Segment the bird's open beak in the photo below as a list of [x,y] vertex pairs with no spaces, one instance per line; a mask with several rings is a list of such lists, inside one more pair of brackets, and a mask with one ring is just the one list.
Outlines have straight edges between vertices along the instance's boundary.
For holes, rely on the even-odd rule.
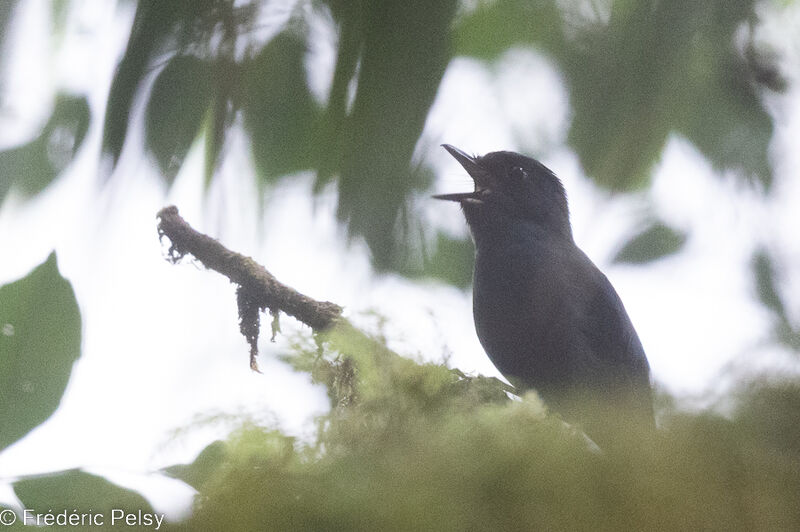
[[462,166],[474,180],[478,174],[484,174],[485,172],[476,162],[474,157],[467,154],[461,150],[449,144],[442,144],[442,147],[446,149]]
[[441,144],[462,166],[472,178],[475,183],[475,190],[471,192],[433,195],[432,198],[443,200],[460,202],[466,200],[475,200],[479,199],[478,192],[488,179],[488,172],[475,162],[475,158],[467,154],[454,146],[447,144]]

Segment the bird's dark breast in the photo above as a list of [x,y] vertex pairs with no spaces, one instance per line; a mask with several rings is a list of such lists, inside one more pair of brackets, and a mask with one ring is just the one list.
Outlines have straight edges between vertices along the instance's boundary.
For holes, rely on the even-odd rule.
[[[570,358],[559,346],[568,332],[564,330],[564,285],[552,274],[559,269],[559,256],[544,250],[523,249],[524,243],[478,249],[476,256],[473,296],[474,317],[477,334],[485,350],[499,371],[517,386],[543,388],[568,385],[574,374]],[[538,251],[538,256],[533,256],[532,251]]]
[[527,230],[491,241],[477,242],[473,302],[476,331],[483,346],[495,366],[515,385],[523,389],[534,388],[547,400],[553,395],[593,389],[600,392],[627,389],[649,390],[649,369],[640,343],[621,302],[606,278],[572,242],[554,242],[550,237]]

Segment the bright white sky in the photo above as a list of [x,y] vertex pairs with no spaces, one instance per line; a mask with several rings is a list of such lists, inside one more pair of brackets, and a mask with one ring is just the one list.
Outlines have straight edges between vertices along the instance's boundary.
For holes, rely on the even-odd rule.
[[[173,463],[190,461],[208,442],[224,435],[233,422],[225,416],[242,414],[277,423],[288,432],[307,438],[313,429],[308,420],[326,410],[326,394],[276,360],[294,331],[309,332],[284,318],[284,334],[274,345],[262,333],[260,375],[249,371],[247,345],[238,332],[233,285],[187,262],[179,267],[166,264],[155,230],[155,212],[173,202],[190,223],[232,248],[254,257],[284,282],[311,296],[345,305],[349,316],[366,327],[375,327],[370,309],[385,314],[392,346],[406,354],[433,359],[450,356],[450,364],[470,373],[497,374],[480,347],[472,326],[470,294],[434,283],[412,283],[396,276],[373,276],[363,245],[347,246],[341,229],[334,224],[335,191],[310,201],[310,174],[270,189],[265,216],[257,215],[246,138],[235,134],[218,180],[207,197],[203,196],[201,152],[194,149],[169,193],[141,151],[141,123],[135,123],[112,183],[98,192],[97,170],[104,108],[113,70],[126,44],[134,6],[97,0],[80,3],[71,15],[65,39],[54,55],[46,0],[22,1],[5,65],[0,145],[11,146],[32,138],[49,114],[46,103],[57,87],[88,94],[93,117],[89,135],[76,163],[42,194],[27,203],[12,197],[0,207],[0,284],[22,277],[56,248],[62,274],[74,284],[83,318],[83,351],[61,406],[49,421],[0,455],[0,503],[15,500],[7,484],[17,476],[81,466],[144,492],[157,509],[175,517],[187,508],[192,491],[176,482],[146,474]],[[800,61],[800,5],[765,24],[790,69],[791,92],[768,103],[778,122],[770,153],[776,169],[775,191],[767,202],[732,176],[719,177],[693,146],[679,137],[671,139],[655,171],[653,189],[634,197],[608,197],[583,176],[575,155],[563,145],[569,123],[569,107],[559,74],[545,59],[527,50],[510,51],[493,69],[473,60],[457,59],[450,64],[417,152],[437,169],[437,191],[457,192],[472,184],[461,168],[437,145],[444,141],[476,154],[505,148],[536,154],[562,178],[569,194],[576,241],[610,278],[623,300],[645,346],[657,384],[683,398],[694,398],[719,384],[721,369],[730,365],[797,371],[797,361],[767,342],[770,317],[755,301],[748,261],[755,242],[766,240],[782,257],[790,309],[800,309],[800,242],[797,238],[800,161],[800,94],[797,87]],[[638,227],[651,206],[659,216],[692,235],[683,253],[642,267],[609,265],[614,253]],[[309,59],[315,93],[324,96],[333,61],[333,36],[321,26]],[[467,230],[458,207],[420,197],[417,204],[433,226],[464,235]],[[181,431],[200,418],[203,424]]]

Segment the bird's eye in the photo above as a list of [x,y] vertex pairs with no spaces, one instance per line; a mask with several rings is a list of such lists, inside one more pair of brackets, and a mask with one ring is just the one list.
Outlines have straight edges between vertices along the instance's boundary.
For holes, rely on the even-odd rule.
[[516,166],[511,168],[509,172],[509,176],[512,180],[520,182],[527,179],[527,173],[522,167]]

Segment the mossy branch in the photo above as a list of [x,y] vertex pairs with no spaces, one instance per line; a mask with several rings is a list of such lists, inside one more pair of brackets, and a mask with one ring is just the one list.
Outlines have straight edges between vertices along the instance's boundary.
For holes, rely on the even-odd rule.
[[281,283],[267,270],[251,258],[230,250],[214,239],[193,229],[179,214],[176,206],[168,206],[158,213],[158,230],[160,238],[166,236],[171,242],[169,253],[171,261],[176,262],[187,254],[191,254],[206,267],[224,275],[244,289],[252,302],[262,308],[274,309],[282,311],[318,331],[330,327],[342,312],[342,307],[331,302],[315,300]]
[[[354,374],[348,359],[358,365],[361,385],[366,393],[385,388],[387,383],[382,380],[404,369],[413,372],[418,364],[395,353],[382,342],[360,330],[342,316],[342,307],[334,303],[317,301],[283,284],[253,259],[230,250],[216,240],[193,229],[179,214],[176,206],[168,206],[157,213],[159,238],[168,237],[171,243],[168,253],[170,262],[176,263],[189,253],[206,267],[224,275],[237,285],[237,299],[241,331],[250,346],[250,368],[258,372],[256,360],[258,354],[257,343],[260,327],[260,312],[268,310],[274,317],[282,311],[312,328],[319,346],[326,342],[333,351],[346,355],[346,359],[328,363],[328,376],[321,379],[332,389],[334,405],[347,405],[355,398]],[[456,384],[482,400],[494,401],[506,399],[506,393],[517,393],[514,388],[493,377],[468,376],[457,370],[442,368],[449,376],[443,378]],[[273,337],[277,330],[277,324],[273,321]]]
[[232,282],[238,285],[237,294],[241,330],[251,347],[250,358],[251,368],[256,370],[257,342],[259,331],[259,311],[269,310],[274,315],[281,311],[309,326],[316,332],[328,331],[341,317],[342,307],[332,302],[318,301],[295,290],[278,281],[268,270],[251,258],[228,249],[217,240],[195,230],[180,216],[176,206],[167,206],[157,213],[159,238],[168,237],[171,243],[168,253],[170,262],[176,263],[189,253],[207,268],[226,276]]

